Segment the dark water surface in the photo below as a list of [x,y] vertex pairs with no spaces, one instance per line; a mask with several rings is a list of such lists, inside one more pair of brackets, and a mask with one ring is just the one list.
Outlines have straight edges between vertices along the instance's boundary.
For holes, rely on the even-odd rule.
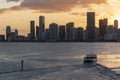
[[93,53],[98,55],[98,63],[102,64],[118,72],[119,72],[120,64],[120,43],[107,43],[103,42],[105,43],[0,43],[0,60],[14,60],[18,61],[22,59],[27,60],[34,60],[48,61],[54,61],[60,59],[72,60],[77,59],[82,61],[84,56],[84,55],[88,54]]

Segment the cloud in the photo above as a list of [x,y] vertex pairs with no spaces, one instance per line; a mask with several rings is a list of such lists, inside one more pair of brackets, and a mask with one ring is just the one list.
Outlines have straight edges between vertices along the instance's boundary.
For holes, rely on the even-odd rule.
[[18,6],[13,6],[15,7],[7,8],[0,9],[0,14],[13,12],[14,11],[18,11],[25,10],[23,8]]
[[88,5],[94,4],[98,5],[96,4],[100,5],[98,4],[103,4],[107,3],[107,0],[48,0],[50,1],[46,0],[34,0],[36,1],[32,0],[25,0],[21,3],[21,7],[25,7],[29,9],[40,10],[44,12],[47,11],[47,12],[52,11],[50,12],[54,11],[52,12],[59,11],[69,11],[75,7],[77,6],[81,6],[82,8],[86,8],[91,7]]
[[35,10],[39,10],[43,12],[52,12],[65,11],[70,11],[73,7],[77,6],[78,2],[78,0],[48,0],[50,1],[46,0],[35,0],[37,1],[29,0],[25,0],[21,3],[21,7],[25,7],[26,8]]
[[7,2],[17,2],[21,0],[19,0],[7,0]]
[[108,1],[106,0],[79,0],[81,4],[97,4],[106,3]]
[[72,15],[79,15],[79,13],[77,12],[73,13],[70,14]]
[[[41,11],[40,12],[48,13],[57,12],[61,12],[70,11],[74,8],[80,6],[78,7],[85,8],[90,8],[90,5],[94,4],[97,5],[102,4],[106,4],[107,2],[107,0],[23,0],[20,5],[21,6],[14,7],[16,11],[16,8],[21,9],[25,9],[36,10],[37,12]],[[13,1],[16,2],[17,2],[22,0],[6,0],[9,2]],[[9,10],[13,10],[13,6],[12,8],[6,9]],[[2,11],[3,13],[4,10],[0,10],[0,13]]]

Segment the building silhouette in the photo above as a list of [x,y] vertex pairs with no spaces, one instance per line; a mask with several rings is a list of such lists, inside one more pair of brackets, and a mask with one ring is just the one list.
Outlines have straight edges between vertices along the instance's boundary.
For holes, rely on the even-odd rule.
[[44,34],[43,40],[44,42],[49,41],[49,37],[50,33],[49,35],[49,29],[45,29]]
[[98,27],[95,27],[95,37],[94,41],[101,41],[100,38],[100,31]]
[[59,25],[55,23],[51,23],[49,26],[49,32],[50,36],[49,34],[50,39],[49,37],[50,41],[54,42],[52,41],[58,41],[59,37],[58,26]]
[[25,36],[23,35],[19,35],[17,39],[17,42],[23,42],[27,41]]
[[31,40],[30,39],[31,37],[29,32],[27,35],[27,39],[26,39],[29,43]]
[[0,40],[1,42],[5,41],[5,35],[0,35]]
[[[47,29],[45,29],[45,17],[43,16],[39,16],[39,23],[37,27],[36,25],[36,31],[35,28],[35,21],[30,21],[30,32],[27,36],[21,35],[18,34],[19,31],[16,28],[15,31],[10,31],[12,30],[10,26],[6,26],[6,41],[36,41],[45,42],[49,41],[54,42],[59,41],[63,42],[64,41],[68,42],[71,41],[77,42],[88,41],[86,42],[91,41],[89,42],[94,41],[120,41],[120,29],[118,27],[118,20],[114,20],[114,24],[112,25],[108,25],[108,20],[109,19],[105,18],[99,20],[99,25],[97,28],[95,25],[95,12],[87,12],[87,22],[86,29],[84,29],[81,27],[76,26],[75,28],[74,23],[75,22],[69,22],[65,25],[59,25],[58,27],[58,24],[54,23],[49,24],[49,28]],[[4,35],[0,35],[0,41],[4,41],[5,39]]]
[[72,33],[72,41],[78,41],[78,28],[73,28]]
[[74,23],[72,22],[70,22],[66,24],[66,40],[68,41],[72,41],[73,39],[73,33]]
[[44,32],[45,28],[45,17],[43,16],[39,16],[39,41],[40,41],[44,40],[42,39],[43,37]]
[[118,28],[118,20],[114,20],[114,26],[117,30]]
[[107,28],[107,32],[105,36],[105,41],[116,41],[117,37],[116,32],[115,34],[115,29],[113,25],[108,25]]
[[105,19],[101,19],[99,20],[99,24],[100,36],[100,40],[103,41],[104,41],[104,37],[107,32],[107,29],[106,31],[108,24],[108,19],[106,17]]
[[18,29],[15,29],[15,40],[17,40],[18,36]]
[[64,41],[65,39],[65,25],[59,25],[59,41]]
[[39,26],[36,26],[36,39],[38,42],[39,38]]
[[35,39],[35,21],[30,21],[30,41],[34,41]]
[[13,42],[14,41],[16,40],[16,36],[15,32],[11,32],[10,34],[9,41]]
[[95,35],[95,12],[87,12],[87,29],[86,27],[87,31],[87,41],[94,41]]
[[73,33],[72,36],[72,41],[78,41],[76,42],[83,41],[83,28],[79,27],[77,28],[73,28],[72,33]]
[[6,40],[8,41],[9,40],[11,31],[11,27],[9,26],[7,26],[6,29]]
[[83,41],[83,37],[85,37],[83,35],[84,31],[82,27],[78,27],[77,30],[78,28],[78,34],[77,38],[78,36],[78,41]]

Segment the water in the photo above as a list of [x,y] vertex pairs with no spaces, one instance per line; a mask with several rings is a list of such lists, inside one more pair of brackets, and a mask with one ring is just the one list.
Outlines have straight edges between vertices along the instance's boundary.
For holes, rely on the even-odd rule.
[[[28,63],[31,63],[27,66],[32,67],[33,67],[32,64],[38,65],[39,67],[39,65],[43,67],[49,66],[53,66],[51,64],[55,65],[57,64],[53,64],[55,60],[56,61],[61,62],[61,60],[64,60],[64,63],[68,59],[70,64],[73,60],[75,64],[77,61],[81,61],[81,63],[84,56],[85,55],[91,53],[97,54],[98,56],[98,63],[102,64],[118,72],[119,74],[120,66],[120,43],[114,42],[116,43],[98,43],[94,42],[96,43],[0,43],[0,60],[3,61],[14,61],[18,62],[23,59],[24,60],[28,61]],[[43,61],[44,63],[41,62],[40,64],[33,62],[35,61]],[[44,66],[41,65],[44,64],[46,65]],[[57,65],[60,65],[59,62]],[[48,64],[47,62],[49,62],[49,64]],[[64,64],[63,62],[62,64]]]

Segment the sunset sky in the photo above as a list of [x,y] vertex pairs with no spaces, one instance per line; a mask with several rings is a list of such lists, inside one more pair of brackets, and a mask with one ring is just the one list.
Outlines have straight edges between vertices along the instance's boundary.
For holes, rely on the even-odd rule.
[[36,25],[38,25],[38,17],[41,15],[45,16],[46,22],[46,28],[48,28],[49,24],[53,22],[57,23],[61,25],[64,25],[69,22],[73,22],[75,23],[75,27],[80,27],[81,25],[84,29],[86,26],[86,12],[96,12],[96,25],[98,28],[98,20],[104,18],[108,18],[109,20],[109,24],[113,24],[114,19],[116,19],[120,21],[120,0],[0,0],[0,32],[1,34],[5,34],[5,29],[7,25],[10,25],[14,31],[15,27],[16,28],[18,29],[20,34],[22,34],[27,35],[27,34],[29,31],[29,25],[30,20],[34,20],[36,21]]

